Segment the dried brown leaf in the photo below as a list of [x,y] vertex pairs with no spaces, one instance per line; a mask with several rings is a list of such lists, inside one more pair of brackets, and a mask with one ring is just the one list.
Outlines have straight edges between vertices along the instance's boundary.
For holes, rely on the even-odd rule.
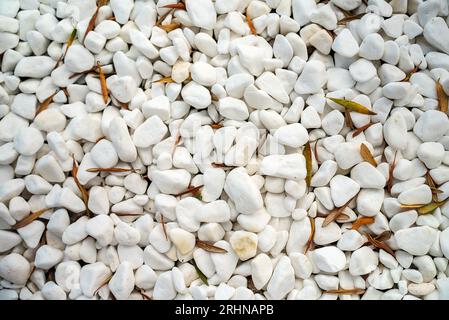
[[375,237],[375,240],[379,241],[383,242],[381,241],[386,241],[390,239],[392,235],[392,232],[388,230],[385,231]]
[[186,190],[182,192],[175,195],[176,196],[180,196],[185,195],[191,193],[195,195],[203,186],[204,185],[200,185],[195,187],[190,187]]
[[183,26],[179,23],[173,22],[175,23],[164,24],[166,25],[161,25],[158,27],[168,33],[174,30],[182,27]]
[[223,125],[219,123],[215,123],[210,125],[212,129],[219,129],[223,127]]
[[356,230],[357,230],[363,225],[371,224],[374,223],[375,219],[374,217],[359,217],[352,225],[351,229]]
[[109,95],[107,86],[106,79],[105,75],[99,62],[97,60],[97,70],[98,70],[101,87],[102,95],[104,103],[107,104],[109,99]]
[[44,100],[38,107],[36,111],[36,115],[37,115],[48,108],[49,106],[53,101],[54,96],[58,93],[56,92],[55,92]]
[[322,227],[326,227],[328,225],[332,222],[336,220],[338,216],[340,216],[345,209],[350,203],[353,199],[352,197],[348,202],[347,202],[341,207],[333,209],[326,217],[323,222],[322,225]]
[[408,82],[413,74],[414,74],[418,71],[421,64],[421,62],[419,62],[418,65],[417,65],[407,74],[405,78],[400,81],[402,82]]
[[364,131],[373,125],[375,123],[371,123],[371,122],[363,126],[358,128],[352,132],[352,137],[355,137],[359,135]]
[[387,190],[390,194],[392,187],[394,178],[393,177],[393,172],[395,168],[396,164],[397,152],[398,152],[396,149],[393,161],[389,168],[389,175],[388,180],[386,186],[387,184]]
[[305,180],[308,187],[310,187],[312,176],[312,152],[311,147],[309,142],[308,141],[304,148],[303,153],[304,158],[305,156],[306,164],[306,176]]
[[350,112],[349,110],[345,110],[344,113],[345,122],[345,126],[349,128],[354,128],[354,127],[351,115],[350,116]]
[[93,30],[95,26],[95,24],[99,11],[100,6],[97,6],[97,7],[94,13],[90,19],[84,35],[82,44],[84,45],[86,38],[89,32]]
[[196,241],[196,246],[206,251],[214,253],[227,253],[228,251],[224,249],[211,244],[205,241],[197,240]]
[[370,243],[375,247],[383,250],[390,254],[390,255],[395,256],[395,254],[394,252],[385,242],[381,241],[378,240],[368,233],[365,233],[365,235]]
[[73,153],[72,155],[73,164],[72,167],[72,176],[82,196],[83,201],[85,205],[87,214],[90,215],[90,210],[89,212],[88,206],[89,194],[85,188],[79,181],[77,176],[78,172],[78,165],[75,159]]
[[308,239],[306,246],[306,248],[304,254],[305,254],[312,248],[315,231],[315,220],[311,217],[309,217],[311,228],[311,232]]
[[173,4],[169,4],[164,6],[161,7],[163,8],[174,9],[178,9],[185,10],[185,8],[186,8],[184,3],[180,2],[180,3]]
[[356,288],[352,289],[341,289],[329,290],[325,290],[324,293],[331,294],[353,294],[360,295],[364,293],[365,291],[365,289],[359,288]]
[[11,227],[13,230],[17,230],[18,229],[26,226],[38,218],[48,210],[50,209],[42,209],[35,212],[31,212],[31,214],[19,221]]
[[363,160],[367,161],[368,162],[375,167],[377,167],[377,163],[368,147],[363,143],[361,143],[360,146],[360,154]]
[[447,113],[448,109],[448,105],[449,101],[448,102],[448,97],[443,88],[443,87],[439,81],[438,79],[436,82],[436,91],[437,93],[439,110],[442,112]]

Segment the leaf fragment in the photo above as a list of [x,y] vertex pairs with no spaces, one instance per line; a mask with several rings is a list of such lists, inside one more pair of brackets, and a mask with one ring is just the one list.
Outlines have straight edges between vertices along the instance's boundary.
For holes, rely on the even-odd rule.
[[306,168],[307,172],[305,180],[308,188],[309,187],[310,187],[312,176],[312,152],[311,147],[309,142],[308,141],[304,148],[303,153],[304,158],[305,156],[306,164]]
[[381,249],[385,251],[393,256],[395,256],[395,254],[394,252],[386,243],[375,238],[371,235],[369,233],[365,233],[365,235],[370,243],[375,247],[379,249]]
[[186,8],[184,3],[180,2],[175,4],[169,4],[161,7],[163,8],[174,9],[178,9],[185,10]]
[[173,22],[175,23],[164,24],[166,25],[161,25],[158,27],[168,33],[174,30],[182,27],[183,26],[179,23]]
[[376,115],[376,113],[370,110],[364,106],[356,102],[348,100],[328,97],[328,99],[329,99],[334,102],[351,111],[363,114],[370,115]]
[[68,50],[73,43],[76,37],[77,31],[76,26],[72,31],[67,41],[65,50],[63,54],[59,57],[55,66],[56,67],[58,66],[61,61],[66,55]]
[[216,253],[227,253],[228,251],[224,249],[211,244],[205,241],[202,241],[197,239],[196,241],[196,245],[197,247],[209,252]]
[[213,129],[219,129],[223,127],[223,125],[219,123],[214,123],[209,126]]
[[346,127],[350,128],[354,128],[354,127],[351,115],[349,110],[345,109],[344,113],[345,125]]
[[186,190],[182,192],[175,195],[176,196],[180,196],[191,193],[194,195],[198,193],[198,192],[203,186],[204,185],[200,185],[195,187],[190,187]]
[[338,218],[353,199],[352,197],[350,200],[349,200],[341,207],[333,209],[325,218],[322,224],[322,227],[325,227]]
[[361,216],[363,217],[359,217],[352,225],[351,229],[353,230],[357,230],[363,225],[371,224],[374,223],[375,219],[374,217],[369,217]]
[[311,232],[308,239],[306,246],[306,248],[304,254],[305,254],[312,248],[314,235],[315,233],[315,220],[311,217],[309,217],[311,228]]
[[102,95],[104,103],[107,104],[109,99],[109,95],[107,86],[106,79],[105,75],[99,62],[97,60],[97,68],[98,70],[101,87]]
[[175,81],[170,77],[164,77],[158,80],[152,82],[155,83],[161,83],[165,84],[170,83],[174,83]]
[[446,203],[448,199],[445,199],[447,200],[436,202],[434,201],[421,207],[417,209],[418,213],[424,215],[422,214],[427,214],[431,213],[436,209],[440,207]]
[[53,101],[54,96],[58,93],[56,92],[55,92],[44,100],[38,107],[36,111],[36,115],[37,115],[48,108],[49,106]]
[[421,62],[419,62],[406,76],[405,78],[400,81],[403,82],[408,82],[410,80],[411,76],[417,72],[418,72],[419,68],[421,64]]
[[368,147],[363,143],[361,143],[360,146],[360,154],[363,160],[367,161],[368,162],[375,167],[377,167],[377,163]]
[[436,90],[438,99],[438,103],[439,111],[446,113],[447,113],[448,109],[448,105],[449,101],[448,100],[448,96],[445,92],[441,84],[438,79],[436,82]]
[[50,209],[42,209],[35,212],[31,212],[31,214],[19,221],[11,227],[13,230],[17,230],[18,229],[26,226],[38,218],[48,210]]

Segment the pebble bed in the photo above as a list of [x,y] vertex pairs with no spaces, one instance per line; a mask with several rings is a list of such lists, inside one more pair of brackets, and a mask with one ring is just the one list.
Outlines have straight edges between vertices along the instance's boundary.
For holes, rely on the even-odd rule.
[[213,299],[276,300],[375,299],[392,300],[449,299],[449,130],[448,107],[449,83],[449,0],[439,0],[101,0],[0,0],[0,299],[40,300],[67,299]]

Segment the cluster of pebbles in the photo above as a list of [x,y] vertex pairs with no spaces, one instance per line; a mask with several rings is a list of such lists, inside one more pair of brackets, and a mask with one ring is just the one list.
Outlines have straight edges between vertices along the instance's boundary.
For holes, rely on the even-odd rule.
[[447,98],[449,91],[449,2],[445,0],[109,0],[0,0],[0,299],[443,299],[449,299],[449,126]]

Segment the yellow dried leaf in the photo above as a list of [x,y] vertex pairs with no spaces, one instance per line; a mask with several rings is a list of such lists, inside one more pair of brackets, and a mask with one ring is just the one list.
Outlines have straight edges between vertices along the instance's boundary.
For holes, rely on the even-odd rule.
[[417,210],[419,214],[427,214],[431,213],[436,209],[440,207],[445,204],[447,200],[443,200],[445,201],[436,202],[432,202],[429,204],[422,206],[419,208]]
[[334,102],[351,111],[352,111],[363,114],[370,115],[376,115],[376,113],[370,110],[364,106],[356,102],[348,100],[336,98],[327,98]]
[[365,144],[361,143],[360,148],[360,152],[362,159],[368,162],[375,167],[377,166],[377,163],[374,158],[371,152],[367,146]]
[[164,77],[160,79],[153,82],[154,83],[165,83],[163,84],[170,83],[174,83],[175,81],[170,77]]

